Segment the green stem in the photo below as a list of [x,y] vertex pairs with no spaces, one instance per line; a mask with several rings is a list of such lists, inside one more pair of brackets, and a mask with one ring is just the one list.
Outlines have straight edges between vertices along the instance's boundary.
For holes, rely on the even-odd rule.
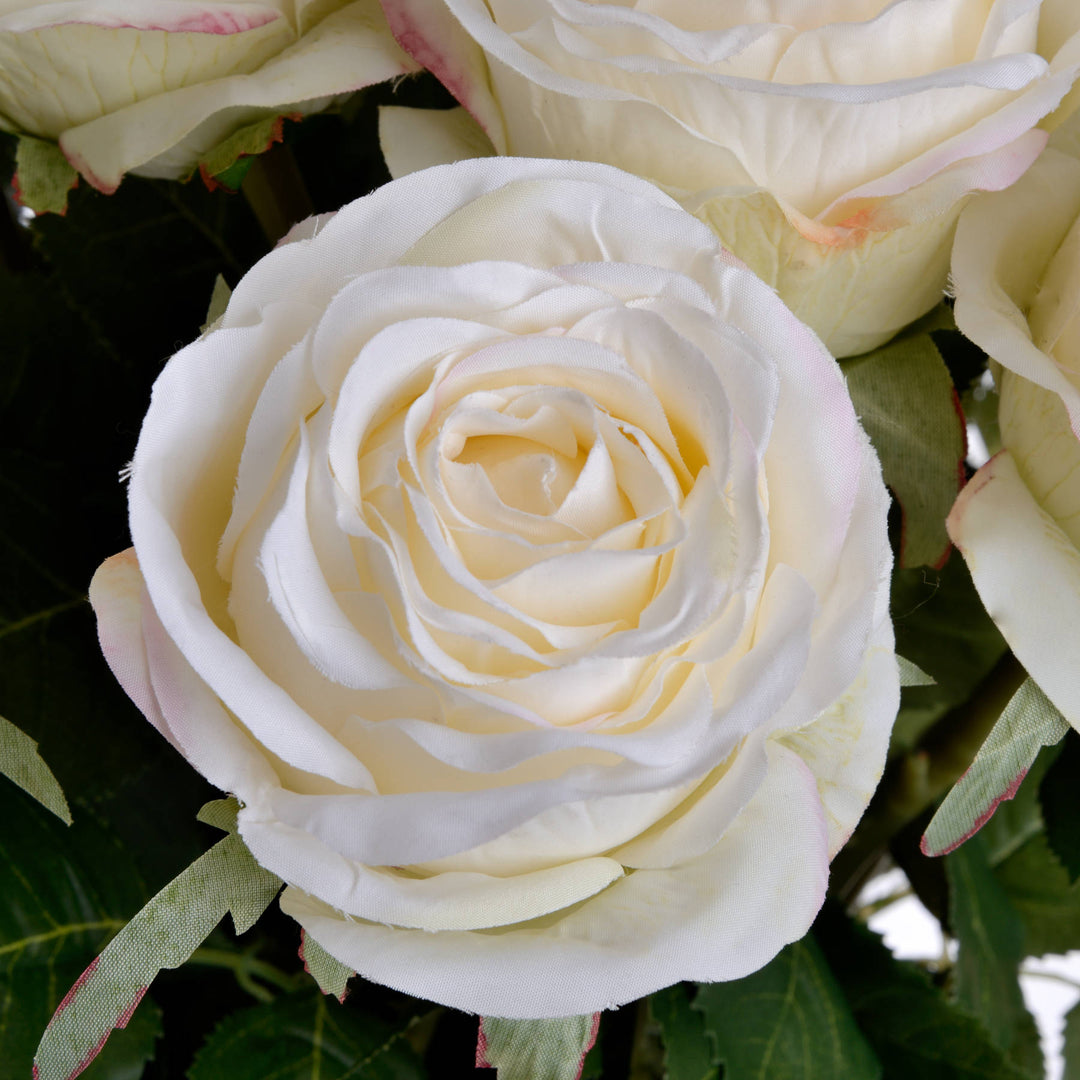
[[1027,673],[1011,653],[1005,653],[969,700],[954,708],[936,723],[915,748],[890,762],[883,779],[851,843],[841,851],[833,863],[831,892],[846,904],[851,903],[861,886],[873,873],[894,835],[940,800],[970,764]]
[[1039,978],[1057,982],[1067,986],[1075,990],[1080,990],[1080,982],[1065,976],[1056,973],[1029,969],[1021,967],[1020,974],[1026,976]]
[[255,157],[241,184],[241,190],[271,246],[277,243],[294,224],[312,215],[314,210],[302,176],[290,149],[284,144],[278,144]]
[[293,992],[297,987],[297,979],[268,963],[259,960],[249,954],[202,946],[193,953],[189,962],[208,966],[224,968],[233,971],[240,986],[257,999],[264,1002],[273,1000],[273,994],[252,981],[257,978],[286,992]]

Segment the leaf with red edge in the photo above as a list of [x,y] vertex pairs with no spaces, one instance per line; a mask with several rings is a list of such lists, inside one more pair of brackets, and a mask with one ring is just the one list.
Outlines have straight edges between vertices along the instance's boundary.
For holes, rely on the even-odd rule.
[[956,388],[931,333],[954,326],[950,310],[942,304],[881,348],[841,363],[856,410],[881,460],[884,479],[896,497],[903,515],[899,564],[903,568],[925,565],[941,568],[951,549],[944,522],[965,478],[966,427]]
[[78,184],[79,174],[69,163],[57,144],[25,135],[19,137],[16,153],[16,172],[11,184],[18,202],[37,213],[55,213],[62,216],[66,213],[68,193]]
[[951,852],[973,835],[988,821],[1002,801],[1013,798],[1041,748],[1059,742],[1069,730],[1069,725],[1033,680],[1028,677],[1015,693],[987,737],[968,770],[960,777],[935,814],[921,841],[921,850],[927,856],[938,856]]
[[[249,928],[275,896],[282,882],[257,864],[237,834],[230,834],[186,869],[142,908],[89,966],[61,1002],[44,1033],[35,1056],[35,1080],[74,1080],[98,1055],[113,1029],[126,1027],[151,982],[161,969],[179,967],[230,911],[238,934]],[[208,808],[215,823],[227,825],[231,817],[228,803],[214,803]]]
[[600,1013],[554,1019],[518,1020],[482,1016],[479,1023],[476,1062],[477,1068],[496,1068],[499,1080],[577,1080],[581,1075],[586,1055],[595,1042],[599,1028]]

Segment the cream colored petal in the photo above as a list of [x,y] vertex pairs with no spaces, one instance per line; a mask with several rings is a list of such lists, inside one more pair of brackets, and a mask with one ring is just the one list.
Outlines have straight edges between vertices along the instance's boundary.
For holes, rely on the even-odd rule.
[[953,254],[952,274],[956,298],[955,315],[959,328],[997,362],[1036,384],[1061,396],[1068,410],[1075,430],[1080,431],[1080,392],[1032,338],[1027,315],[1046,270],[1080,212],[1080,162],[1050,146],[1019,182],[1003,192],[984,195],[972,201],[960,217]]
[[786,944],[804,935],[823,901],[828,876],[825,825],[813,777],[795,753],[778,748],[763,783],[718,843],[702,856],[670,869],[635,871],[576,907],[534,922],[485,933],[440,932],[431,934],[347,918],[295,888],[286,890],[281,904],[327,951],[369,979],[450,1006],[491,1015],[538,1018],[611,1009],[681,979],[708,981],[738,979],[763,966]]
[[[249,75],[229,75],[194,84],[188,83],[168,93],[138,101],[93,120],[69,127],[60,135],[60,145],[68,159],[92,185],[106,192],[114,190],[125,172],[147,167],[155,175],[180,176],[192,170],[200,157],[241,126],[268,114],[310,111],[324,106],[329,98],[415,70],[415,64],[393,43],[376,0],[358,0],[328,17],[290,47],[268,59]],[[170,155],[166,164],[154,164],[183,142],[183,153]]]
[[394,179],[432,166],[473,158],[494,155],[494,144],[464,108],[444,110],[419,109],[397,106],[379,106],[379,141],[388,170]]
[[1021,663],[1073,727],[1080,731],[1080,668],[1075,661],[1080,652],[1080,552],[1052,518],[1041,509],[1022,480],[1011,454],[1005,449],[982,467],[961,493],[947,521],[950,536],[963,555],[984,605]]

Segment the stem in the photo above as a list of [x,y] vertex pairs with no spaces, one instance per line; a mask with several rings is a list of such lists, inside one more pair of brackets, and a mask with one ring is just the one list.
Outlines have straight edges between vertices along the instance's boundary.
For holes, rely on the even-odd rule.
[[906,887],[859,907],[856,913],[858,919],[865,922],[874,915],[895,903],[913,894],[911,887]]
[[1026,672],[1011,653],[1006,653],[967,701],[951,710],[937,722],[915,748],[892,761],[853,840],[833,861],[831,892],[848,905],[874,869],[895,834],[931,807],[945,794],[968,767],[1011,698],[1026,677]]
[[0,200],[4,204],[0,209],[0,267],[10,272],[19,272],[27,269],[30,264],[30,246],[26,229],[17,222],[17,209],[5,192],[0,194]]
[[1065,976],[1056,973],[1029,969],[1021,967],[1020,974],[1026,976],[1040,978],[1060,983],[1080,992],[1080,982]]
[[313,214],[313,205],[291,150],[284,144],[278,144],[256,156],[241,185],[241,190],[271,246],[275,245],[293,225]]
[[296,978],[285,973],[271,964],[259,960],[247,953],[239,953],[224,949],[204,947],[195,950],[189,962],[232,970],[239,985],[258,1000],[265,1002],[273,1000],[273,994],[253,981],[257,978],[286,992],[294,991],[297,986]]

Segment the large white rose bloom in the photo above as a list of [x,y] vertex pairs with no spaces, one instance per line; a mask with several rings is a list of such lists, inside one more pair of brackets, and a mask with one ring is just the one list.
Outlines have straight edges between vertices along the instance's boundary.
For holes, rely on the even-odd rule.
[[1080,729],[1080,452],[1080,114],[1075,114],[1054,132],[1049,148],[1024,178],[1010,191],[978,198],[963,213],[957,233],[953,270],[957,297],[955,310],[958,326],[999,365],[1001,450],[979,471],[962,492],[948,520],[949,533],[965,557],[983,602],[1018,658],[1074,728]]
[[298,230],[240,281],[219,327],[173,357],[157,381],[129,480],[133,549],[104,563],[91,588],[105,656],[130,695],[167,738],[215,784],[241,798],[240,831],[258,861],[289,883],[282,904],[330,954],[374,981],[469,1011],[508,1017],[559,1017],[618,1005],[681,979],[728,980],[751,973],[807,930],[824,897],[829,861],[855,826],[879,778],[899,694],[888,602],[887,492],[835,361],[762,282],[723,250],[707,228],[648,183],[602,165],[489,158],[415,173]]
[[127,171],[153,177],[178,178],[192,172],[200,158],[243,126],[268,115],[306,113],[325,108],[335,97],[416,69],[391,38],[377,0],[0,0],[0,128],[56,141],[69,161],[97,190],[113,192]]
[[[884,341],[941,300],[956,220],[967,193],[1004,188],[1017,179],[1042,149],[1047,135],[1034,127],[1070,90],[1080,65],[1080,4],[1069,0],[844,0],[611,0],[382,0],[399,43],[439,77],[479,122],[499,153],[586,159],[614,164],[656,182],[712,227],[726,246],[749,264],[840,357],[862,352]],[[391,169],[417,152],[409,113],[398,109],[385,117],[383,139]]]

